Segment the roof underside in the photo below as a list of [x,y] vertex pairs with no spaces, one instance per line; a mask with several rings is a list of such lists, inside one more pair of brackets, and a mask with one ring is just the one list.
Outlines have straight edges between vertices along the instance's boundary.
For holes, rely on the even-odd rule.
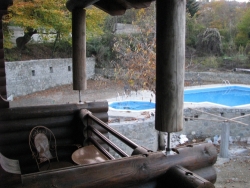
[[68,10],[72,11],[73,9],[78,8],[85,8],[91,5],[93,5],[104,11],[109,14],[113,16],[117,15],[121,15],[124,14],[127,9],[135,8],[136,9],[145,8],[150,6],[151,2],[156,1],[154,0],[68,0],[66,5],[67,5]]

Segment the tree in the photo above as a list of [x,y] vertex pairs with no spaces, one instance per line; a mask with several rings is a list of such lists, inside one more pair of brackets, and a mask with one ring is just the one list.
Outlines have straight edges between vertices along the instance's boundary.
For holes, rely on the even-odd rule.
[[105,20],[108,15],[108,14],[93,6],[92,6],[86,9],[86,32],[87,40],[91,39],[95,37],[99,37],[100,35],[104,34],[104,26]]
[[247,9],[243,15],[240,21],[237,26],[239,32],[237,34],[236,39],[236,43],[239,47],[241,45],[246,47],[247,43],[249,43],[250,39],[250,9]]
[[200,54],[204,55],[206,54],[218,56],[222,55],[222,51],[221,38],[220,34],[218,30],[219,29],[213,28],[207,28],[204,33],[200,36],[199,35],[199,40],[197,44],[197,52],[198,50]]
[[139,26],[137,32],[133,34],[127,35],[116,35],[114,39],[114,50],[117,54],[116,65],[116,74],[119,76],[123,74],[120,70],[126,69],[126,73],[124,75],[125,85],[129,84],[131,88],[135,90],[142,89],[147,89],[155,92],[155,67],[156,57],[155,50],[156,46],[155,42],[155,8],[154,2],[150,7],[146,9],[142,9],[137,12],[136,20],[134,22],[135,25]]
[[[156,67],[156,52],[155,54],[156,46],[155,41],[156,43],[155,12],[155,3],[152,3],[150,7],[146,9],[141,9],[137,11],[136,19],[134,20],[133,24],[137,25],[139,29],[137,33],[131,34],[129,36],[117,35],[115,36],[114,50],[117,54],[116,65],[116,74],[119,76],[123,74],[121,70],[126,69],[124,77],[125,81],[125,84],[129,84],[134,90],[141,89],[146,89],[155,92],[155,83],[156,79],[155,75]],[[193,7],[193,18],[188,12],[188,35],[187,39],[191,45],[195,46],[196,38],[202,27],[202,26],[198,24],[196,18],[195,13],[198,9],[196,2],[190,1],[189,8],[190,12]]]
[[194,15],[193,17],[188,13],[186,13],[186,45],[191,47],[194,48],[195,48],[198,40],[198,37],[197,37],[204,29],[204,25],[198,22],[197,17],[197,15]]
[[[23,28],[25,33],[22,39],[18,39],[21,41],[20,44],[23,47],[29,40],[34,33],[39,33],[43,40],[50,40],[52,39],[60,41],[61,40],[65,40],[70,42],[71,34],[71,13],[67,10],[65,5],[67,0],[15,0],[13,5],[9,9],[9,13],[8,17],[5,21],[6,24],[17,26]],[[102,32],[103,22],[105,18],[106,14],[102,11],[98,11],[95,7],[91,7],[87,9],[86,19],[87,31],[87,37],[92,37],[101,33]]]
[[[71,26],[70,25],[70,13],[66,9],[65,4],[66,0],[56,0],[52,1],[48,0],[15,0],[13,5],[9,9],[9,17],[8,21],[9,25],[19,26],[24,29],[24,36],[17,40],[17,46],[22,49],[27,42],[31,39],[31,37],[34,33],[38,33],[45,38],[55,38],[58,34],[62,38],[67,38],[69,35]],[[47,35],[51,33],[53,35]]]
[[208,3],[202,4],[201,8],[200,6],[199,16],[197,19],[199,23],[204,25],[206,29],[207,28],[217,28],[221,34],[223,47],[225,53],[229,53],[231,55],[235,48],[235,45],[234,40],[236,36],[237,32],[237,23],[238,23],[243,11],[246,9],[246,4],[237,2],[235,1],[227,1],[223,0],[221,1],[215,1]]

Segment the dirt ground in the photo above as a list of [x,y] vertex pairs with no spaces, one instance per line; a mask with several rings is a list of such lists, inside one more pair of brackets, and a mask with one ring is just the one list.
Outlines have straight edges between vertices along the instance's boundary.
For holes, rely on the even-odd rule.
[[229,159],[218,158],[215,167],[217,174],[217,180],[215,184],[215,188],[250,188],[250,145],[239,143],[235,143],[231,145],[230,146],[229,151],[230,155]]
[[[215,188],[250,188],[250,146],[245,143],[235,143],[230,146],[230,159],[223,159],[218,157],[217,163],[215,164],[215,168],[217,172],[217,180],[215,184]],[[79,103],[79,91],[72,91],[72,85],[64,85],[66,86],[61,86],[28,95],[22,97],[14,98],[14,101],[10,102],[10,107],[26,106],[49,105],[54,104]],[[124,91],[123,86],[125,85],[121,82],[112,80],[100,79],[102,80],[88,80],[88,89],[81,94],[82,101],[95,101],[104,100],[109,98],[113,98],[117,97],[117,93],[122,94]]]
[[[34,93],[28,95],[15,98],[10,103],[11,108],[12,107],[28,106],[49,105],[56,104],[79,103],[79,91],[73,90],[72,84],[56,87],[42,91]],[[81,102],[94,101],[98,101],[105,100],[109,98],[114,98],[118,96],[118,92],[121,95],[124,91],[124,84],[120,81],[110,80],[102,78],[98,80],[87,80],[87,89],[81,92]]]

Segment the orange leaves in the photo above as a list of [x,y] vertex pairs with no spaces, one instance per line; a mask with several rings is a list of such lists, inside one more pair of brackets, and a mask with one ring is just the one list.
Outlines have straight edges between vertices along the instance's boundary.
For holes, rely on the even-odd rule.
[[54,1],[48,0],[15,0],[13,4],[9,9],[11,17],[8,21],[13,25],[22,27],[23,29],[32,28],[38,30],[38,32],[48,33],[53,32],[59,32],[63,34],[69,34],[71,26],[71,22],[69,12],[66,8],[65,4],[67,0],[52,0]]

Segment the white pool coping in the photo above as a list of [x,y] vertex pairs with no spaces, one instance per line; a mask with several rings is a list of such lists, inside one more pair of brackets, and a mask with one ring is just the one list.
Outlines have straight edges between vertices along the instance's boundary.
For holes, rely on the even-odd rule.
[[[138,91],[137,93],[132,91],[130,96],[123,95],[119,95],[119,97],[113,98],[107,100],[110,104],[111,102],[126,101],[150,101],[155,102],[155,96],[153,92],[144,90],[142,91]],[[191,102],[184,102],[183,107],[184,109],[189,108],[200,108],[205,107],[216,108],[241,109],[248,109],[250,108],[250,104],[237,106],[232,107],[209,102],[201,102],[197,103]],[[154,114],[155,110],[155,109],[146,110],[142,110],[138,111],[126,109],[127,110],[119,110],[109,107],[109,111],[108,112],[110,117],[114,116],[115,117],[119,116],[132,117],[142,118],[146,116],[141,114],[143,114],[143,112],[150,112],[150,114]],[[236,86],[241,86],[250,88],[250,86],[249,85],[237,84],[232,84],[228,85],[222,84],[214,84],[212,85],[191,86],[190,86],[183,88],[186,90],[190,90],[202,88],[213,88],[217,87]]]
[[[155,108],[148,109],[144,110],[137,110],[123,109],[117,109],[110,107],[109,106],[109,110],[118,111],[123,111],[127,112],[125,111],[138,112],[142,112],[147,111],[151,112],[155,111]],[[127,101],[130,102],[128,101],[143,102],[150,102],[155,104],[155,102],[149,101],[138,100],[134,100],[130,99],[131,100],[116,101],[114,101],[108,102],[109,105],[113,103],[121,102],[125,102]]]
[[[184,108],[188,108],[205,107],[209,107],[230,108],[228,109],[237,108],[241,108],[239,109],[246,108],[250,108],[250,104],[241,105],[237,106],[232,106],[234,107],[219,104],[210,102],[184,102]],[[193,90],[205,88],[217,88],[222,87],[235,86],[239,86],[246,87],[250,89],[250,87],[249,85],[239,84],[212,84],[214,85],[210,85],[192,86],[186,87],[183,89],[188,90]]]

